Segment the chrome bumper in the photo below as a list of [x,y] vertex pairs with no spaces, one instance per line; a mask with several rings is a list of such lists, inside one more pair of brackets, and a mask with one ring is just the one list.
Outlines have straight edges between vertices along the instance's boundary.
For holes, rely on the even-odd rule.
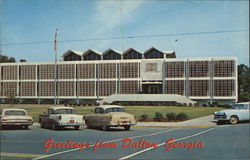
[[11,126],[21,126],[28,125],[28,126],[33,124],[33,122],[1,122],[0,125],[4,126],[2,125]]

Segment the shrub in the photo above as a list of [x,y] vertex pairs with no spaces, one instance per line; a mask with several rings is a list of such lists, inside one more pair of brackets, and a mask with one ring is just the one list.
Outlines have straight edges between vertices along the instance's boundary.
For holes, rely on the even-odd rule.
[[144,114],[140,116],[141,120],[144,120],[148,118],[148,115],[146,114]]
[[176,118],[176,113],[170,112],[171,113],[167,113],[166,116],[168,119],[169,120],[175,120]]
[[176,120],[184,120],[188,119],[188,115],[182,112],[180,114],[179,112],[176,116]]
[[163,115],[159,112],[156,112],[155,115],[155,117],[153,117],[159,121],[163,119]]

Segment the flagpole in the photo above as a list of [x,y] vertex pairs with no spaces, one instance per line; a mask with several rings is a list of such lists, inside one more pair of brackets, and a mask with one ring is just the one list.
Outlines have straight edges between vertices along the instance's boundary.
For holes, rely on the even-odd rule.
[[57,105],[57,35],[58,29],[56,29],[54,43],[54,47],[55,57],[54,72],[54,105]]

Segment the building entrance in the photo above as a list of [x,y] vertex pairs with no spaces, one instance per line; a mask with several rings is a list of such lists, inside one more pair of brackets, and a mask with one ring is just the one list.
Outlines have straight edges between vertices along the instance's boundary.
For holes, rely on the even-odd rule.
[[146,84],[142,84],[142,93],[145,94],[162,94],[162,84],[152,84],[148,83]]

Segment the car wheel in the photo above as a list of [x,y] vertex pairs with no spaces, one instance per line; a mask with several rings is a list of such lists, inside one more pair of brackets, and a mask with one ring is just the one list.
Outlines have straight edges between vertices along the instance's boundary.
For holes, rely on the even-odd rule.
[[24,129],[28,129],[28,125],[22,126],[24,127]]
[[86,128],[88,129],[92,129],[93,127],[90,125],[86,124]]
[[130,129],[130,125],[126,126],[124,126],[125,131],[126,130],[129,130]]
[[229,120],[230,123],[233,124],[237,124],[238,122],[239,121],[237,116],[231,116]]
[[55,122],[52,124],[52,130],[57,130],[58,128]]
[[108,126],[104,125],[103,127],[102,125],[102,130],[105,131],[109,130],[111,128]]
[[85,124],[87,129],[91,129],[92,127],[89,125],[87,120],[85,120]]
[[80,126],[74,126],[75,131],[76,130],[79,130]]
[[42,128],[46,128],[45,127],[44,123],[40,123],[40,127]]

